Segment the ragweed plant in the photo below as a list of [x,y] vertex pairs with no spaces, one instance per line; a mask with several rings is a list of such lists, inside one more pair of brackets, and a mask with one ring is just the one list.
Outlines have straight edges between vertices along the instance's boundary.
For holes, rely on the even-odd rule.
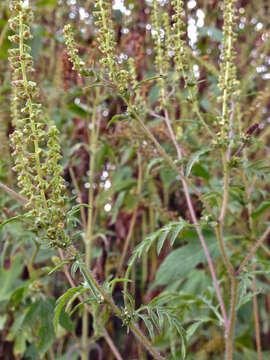
[[65,215],[64,208],[65,202],[63,194],[64,187],[64,181],[61,176],[62,168],[58,162],[61,158],[58,138],[59,132],[54,124],[43,116],[41,104],[37,102],[38,96],[38,90],[36,82],[29,80],[29,74],[34,72],[32,58],[30,54],[30,48],[25,42],[32,38],[29,25],[33,19],[33,13],[30,7],[26,6],[23,1],[13,1],[9,4],[12,15],[9,21],[10,28],[15,32],[9,39],[15,46],[9,50],[9,60],[14,73],[12,84],[13,88],[13,103],[12,107],[14,131],[11,136],[15,165],[13,169],[18,173],[18,184],[21,189],[21,194],[26,197],[28,203],[24,206],[28,209],[28,215],[34,219],[36,230],[44,229],[44,235],[50,246],[66,247],[66,236],[64,230]]
[[[5,291],[0,291],[0,324],[5,328],[3,342],[14,342],[12,357],[41,358],[80,357],[85,360],[95,355],[145,359],[150,355],[156,359],[210,359],[224,356],[226,360],[267,357],[268,345],[262,340],[268,336],[267,297],[260,288],[267,286],[269,221],[267,146],[269,137],[267,87],[259,72],[267,66],[269,48],[265,28],[267,13],[261,1],[239,6],[236,1],[226,0],[213,7],[213,2],[185,2],[180,0],[139,2],[133,1],[123,2],[121,10],[115,10],[116,4],[107,0],[61,2],[61,6],[45,0],[36,3],[39,10],[35,19],[27,1],[10,1],[10,64],[12,75],[8,70],[0,79],[12,78],[10,86],[0,87],[1,107],[10,98],[10,109],[1,117],[1,137],[10,137],[20,194],[13,191],[9,173],[1,173],[1,216],[0,233],[3,238],[0,257],[0,280]],[[0,59],[7,44],[6,25],[0,21]],[[27,215],[18,215],[20,208],[12,203],[13,199],[26,203]],[[48,244],[55,249],[38,250],[40,242]],[[189,40],[191,27],[196,28],[196,40]],[[60,88],[62,79],[65,95],[55,90],[55,83]],[[261,49],[264,53],[257,60],[253,55]],[[34,239],[36,250],[28,244]],[[2,189],[14,198],[3,196]],[[71,288],[66,289],[64,275]],[[43,91],[39,97],[37,83]],[[67,17],[74,25],[65,24]],[[8,123],[9,110],[13,119]],[[134,335],[138,342],[129,340]],[[253,310],[254,320],[249,316]]]

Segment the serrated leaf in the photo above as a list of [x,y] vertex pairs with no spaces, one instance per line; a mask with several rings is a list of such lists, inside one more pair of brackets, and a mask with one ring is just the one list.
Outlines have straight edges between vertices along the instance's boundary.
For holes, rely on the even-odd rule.
[[160,234],[157,244],[157,254],[159,255],[161,251],[168,234],[169,234],[170,230],[170,228],[166,228],[163,232],[162,230],[161,236]]
[[1,228],[7,224],[13,222],[21,220],[21,219],[30,218],[29,215],[17,215],[19,216],[15,216],[10,218],[6,220],[0,224],[0,228]]
[[79,267],[79,265],[77,261],[73,262],[73,263],[71,267],[71,276],[74,278],[77,271]]
[[176,226],[172,233],[170,240],[170,244],[172,247],[175,241],[179,235],[179,234],[181,231],[182,230],[187,226],[187,223],[184,221],[182,221],[177,225]]
[[130,303],[132,312],[135,310],[135,299],[127,292],[126,291],[125,295],[128,299]]
[[162,312],[158,306],[156,310],[159,322],[159,326],[161,330],[162,329],[164,322],[164,316]]
[[53,269],[49,271],[48,275],[50,275],[62,268],[63,266],[68,264],[72,261],[70,259],[66,259],[66,260],[61,261],[61,263],[57,264]]
[[79,266],[81,274],[82,274],[85,281],[91,291],[95,298],[98,298],[98,292],[95,286],[91,281],[91,280],[88,275],[84,267],[84,265],[79,263]]
[[160,325],[159,317],[157,315],[153,310],[154,309],[148,308],[147,309],[149,316],[159,332],[161,332],[162,328]]
[[89,290],[82,287],[81,288],[81,289],[72,296],[70,298],[67,302],[65,307],[65,311],[68,313],[70,313],[71,309],[73,303],[79,296],[88,291]]
[[69,298],[79,290],[83,287],[80,286],[79,287],[71,288],[64,293],[61,297],[57,299],[55,308],[53,322],[55,330],[56,330],[59,323],[60,312]]
[[148,315],[142,314],[137,315],[143,320],[148,330],[150,337],[152,340],[153,341],[155,337],[154,328],[152,323],[147,316]]
[[70,217],[74,215],[78,212],[80,211],[80,207],[85,207],[90,208],[92,207],[88,204],[83,203],[76,205],[71,208],[67,213],[67,216]]
[[190,159],[187,164],[186,171],[186,177],[189,177],[191,171],[194,164],[199,161],[200,156],[210,151],[212,149],[208,147],[195,152],[192,154]]

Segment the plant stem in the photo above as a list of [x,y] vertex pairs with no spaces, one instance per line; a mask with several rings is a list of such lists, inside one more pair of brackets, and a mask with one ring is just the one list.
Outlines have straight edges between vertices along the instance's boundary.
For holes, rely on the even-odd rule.
[[30,261],[28,267],[30,273],[29,275],[31,279],[33,276],[33,272],[35,260],[39,250],[40,246],[40,244],[38,242],[34,241],[35,247],[35,248]]
[[125,99],[124,99],[128,107],[128,109],[133,116],[138,122],[141,126],[144,132],[148,137],[155,145],[159,153],[163,158],[171,167],[173,169],[174,169],[181,179],[187,183],[187,184],[192,190],[203,204],[210,214],[214,215],[212,210],[208,203],[203,197],[193,184],[182,172],[175,163],[171,157],[167,154],[154,136],[144,123],[144,122],[140,117],[134,110],[131,104]]
[[226,343],[225,358],[227,360],[232,360],[233,358],[233,338],[236,319],[236,307],[237,297],[238,281],[236,277],[231,278],[231,298],[230,311],[229,326],[227,334],[225,334]]
[[[94,99],[92,112],[91,123],[91,132],[89,138],[90,153],[89,170],[89,181],[88,204],[89,204],[88,213],[87,225],[85,237],[85,243],[86,253],[85,260],[86,266],[91,266],[91,256],[93,233],[93,219],[94,197],[94,186],[95,164],[96,146],[97,142],[96,129],[96,116],[97,94],[96,90],[96,95]],[[82,341],[82,345],[83,349],[82,360],[88,360],[89,348],[88,341],[89,316],[86,307],[83,312],[83,318]]]
[[270,232],[270,227],[269,225],[259,239],[251,249],[249,253],[240,265],[238,269],[235,274],[236,276],[240,274],[240,273],[248,262],[250,261],[258,247],[260,246],[267,237]]
[[[117,360],[123,360],[120,354],[112,340],[106,329],[105,328],[103,329],[104,337],[105,339],[110,348],[116,359]],[[67,265],[64,265],[64,272],[67,279],[72,288],[76,287],[76,286],[68,270],[68,269]],[[64,260],[64,256],[62,250],[60,249],[58,249],[59,255],[62,261]],[[84,305],[87,310],[90,314],[92,314],[91,310],[88,304],[85,303]],[[84,297],[80,296],[79,295],[78,299],[82,302]]]
[[[121,311],[111,298],[104,290],[99,284],[92,274],[88,269],[86,265],[81,263],[82,267],[90,281],[95,287],[104,300],[118,317],[121,319],[123,318],[122,312]],[[128,326],[137,338],[153,357],[154,359],[159,360],[165,360],[153,346],[149,340],[147,338],[142,332],[137,325],[132,319]]]
[[10,188],[6,185],[1,182],[0,183],[0,188],[1,188],[15,199],[21,203],[24,204],[26,204],[28,200],[23,196],[20,194],[16,192],[12,189]]
[[[262,351],[260,335],[260,330],[259,315],[258,306],[257,297],[258,296],[254,295],[253,300],[253,309],[255,326],[256,342],[257,354],[258,360],[263,360],[262,355]],[[256,293],[256,277],[255,274],[252,283],[252,285],[254,293]],[[254,263],[252,266],[253,271],[257,270],[256,269],[256,265]]]

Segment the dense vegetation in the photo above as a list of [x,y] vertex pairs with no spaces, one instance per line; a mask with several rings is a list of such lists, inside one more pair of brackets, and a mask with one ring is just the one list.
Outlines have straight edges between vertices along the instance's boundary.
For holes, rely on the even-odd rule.
[[0,359],[143,359],[236,359],[270,359],[269,288],[270,225],[269,172],[269,128],[270,30],[268,1],[218,0],[136,0],[117,1],[103,0],[2,0],[0,4],[0,148],[0,234],[1,238],[0,271]]

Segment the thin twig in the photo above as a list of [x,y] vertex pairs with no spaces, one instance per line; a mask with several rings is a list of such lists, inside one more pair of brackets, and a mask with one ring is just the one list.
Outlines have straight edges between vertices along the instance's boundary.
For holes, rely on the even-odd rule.
[[15,199],[21,203],[23,204],[27,203],[28,199],[16,192],[12,189],[10,188],[6,185],[1,182],[0,183],[0,188],[1,188]]
[[259,239],[251,249],[249,253],[240,265],[238,269],[235,273],[236,276],[238,276],[248,262],[250,261],[257,249],[263,242],[267,237],[270,232],[270,227],[269,225]]

